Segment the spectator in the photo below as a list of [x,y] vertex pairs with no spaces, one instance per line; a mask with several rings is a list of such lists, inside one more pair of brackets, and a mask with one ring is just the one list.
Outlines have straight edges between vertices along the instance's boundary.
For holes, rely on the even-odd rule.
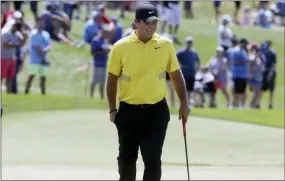
[[90,97],[93,98],[96,84],[100,84],[100,93],[101,99],[104,99],[104,91],[106,76],[106,69],[107,65],[108,53],[111,49],[111,45],[107,43],[110,36],[110,31],[104,29],[92,40],[91,45],[91,52],[93,56],[93,61],[94,69],[93,74],[90,91]]
[[161,34],[165,33],[165,29],[169,18],[169,13],[170,9],[169,5],[169,1],[160,1],[162,2],[158,2],[157,5],[158,12],[161,22],[161,28],[160,32]]
[[234,84],[234,92],[233,105],[235,108],[238,107],[241,109],[245,109],[246,95],[246,89],[247,85],[248,73],[249,70],[247,50],[246,49],[248,42],[244,37],[240,41],[240,45],[235,48],[231,54],[231,65],[232,77]]
[[97,11],[93,11],[91,16],[93,16],[91,17],[93,18],[88,21],[86,23],[84,27],[84,34],[83,32],[84,41],[89,44],[90,44],[93,38],[98,34],[100,27],[100,22],[101,16],[99,12]]
[[[227,72],[228,68],[228,64],[227,59],[224,55],[224,48],[220,46],[216,48],[216,55],[213,57],[211,59],[209,63],[209,68],[212,74],[214,75],[215,79],[215,89],[221,89],[221,90],[223,94],[226,99],[228,108],[232,109],[232,106],[230,102],[230,97],[228,92],[227,89],[228,74]],[[213,106],[217,105],[215,99],[216,95],[215,93],[213,100],[214,103]]]
[[40,78],[40,86],[42,95],[46,94],[46,79],[49,63],[47,59],[47,55],[50,50],[50,36],[48,32],[44,30],[45,24],[45,22],[43,18],[38,18],[37,20],[36,29],[32,30],[30,40],[30,45],[29,49],[30,53],[30,58],[28,70],[29,74],[28,78],[26,83],[25,94],[28,94],[33,80],[35,76],[39,76]]
[[216,106],[215,102],[214,101],[214,96],[216,91],[215,88],[214,77],[213,75],[207,66],[202,66],[201,69],[199,69],[195,75],[194,94],[194,106],[197,107],[202,107],[203,109],[205,102],[205,93],[209,94],[210,95],[209,106],[211,108],[215,108]]
[[[23,65],[26,54],[27,54],[27,50],[25,45],[21,46],[16,47],[16,72],[14,77],[12,81],[12,93],[16,94],[18,93],[17,78],[18,73],[22,70]],[[21,18],[15,19],[15,21],[21,23],[21,29],[19,31],[23,34],[29,34],[31,29],[30,28],[25,22],[24,19],[24,14],[22,14]],[[18,11],[14,12],[17,13],[17,12]]]
[[219,21],[221,13],[220,8],[221,4],[221,0],[217,0],[213,2],[215,13],[215,19],[217,24],[219,24]]
[[258,13],[258,25],[263,28],[270,29],[271,27],[271,26],[273,19],[273,14],[269,8],[268,5],[268,3],[261,3],[259,12]]
[[170,7],[169,11],[168,20],[169,30],[169,34],[171,34],[173,36],[174,40],[175,43],[180,44],[180,43],[177,38],[177,33],[180,25],[181,19],[181,9],[179,1],[170,1],[169,7]]
[[222,23],[218,28],[218,41],[219,45],[223,47],[225,52],[228,51],[226,50],[232,46],[231,42],[232,36],[233,38],[233,33],[231,29],[229,27],[229,23],[231,22],[231,18],[229,16],[225,15],[222,18]]
[[14,9],[17,11],[21,11],[22,9],[22,7],[23,1],[16,1],[12,2],[14,3]]
[[262,84],[263,72],[265,61],[266,60],[263,54],[261,53],[257,43],[255,43],[250,46],[251,52],[249,56],[250,66],[248,67],[250,68],[249,73],[249,81],[251,89],[253,93],[252,99],[250,105],[251,108],[255,109],[259,109],[260,107],[261,89]]
[[186,46],[182,48],[177,51],[177,57],[181,67],[181,70],[183,74],[185,80],[188,96],[188,98],[189,102],[192,98],[192,94],[195,80],[195,74],[198,69],[199,69],[200,65],[200,60],[199,56],[197,52],[193,47],[193,38],[191,37],[186,37],[185,42],[186,40]]
[[185,17],[186,19],[190,18],[193,19],[194,17],[193,11],[192,8],[192,0],[185,0],[184,3]]
[[12,93],[12,79],[14,78],[16,69],[16,48],[23,45],[26,41],[27,37],[27,34],[23,34],[20,32],[21,28],[21,23],[17,22],[15,22],[10,30],[6,31],[2,31],[1,40],[1,83],[4,78],[6,82],[7,93]]
[[42,12],[41,18],[43,18],[45,22],[45,29],[43,29],[49,33],[52,40],[58,41],[62,41],[72,46],[76,45],[76,42],[71,39],[68,35],[67,32],[70,26],[70,21],[68,17],[65,13],[60,11],[59,4],[55,2],[47,2],[46,5],[46,10],[43,14]]
[[268,40],[262,44],[262,54],[263,52],[266,58],[265,69],[263,76],[262,90],[265,91],[269,90],[270,94],[269,99],[268,109],[273,109],[273,102],[275,86],[276,77],[277,71],[276,73],[276,68],[277,58],[276,53],[272,48],[272,41]]
[[250,6],[246,5],[248,6],[245,6],[244,11],[243,9],[242,21],[241,25],[244,26],[250,26],[252,24],[251,19],[252,18],[251,15],[251,10]]
[[35,21],[37,20],[38,16],[38,1],[30,1],[30,8],[33,14]]
[[238,19],[238,17],[241,5],[242,2],[240,0],[236,0],[234,1],[235,5],[235,8],[233,18],[234,16],[234,21],[238,26],[240,23]]
[[119,23],[118,22],[118,18],[115,16],[111,18],[111,21],[114,23],[115,27],[115,32],[112,38],[111,39],[111,44],[114,44],[115,43],[123,37],[123,28],[121,24]]

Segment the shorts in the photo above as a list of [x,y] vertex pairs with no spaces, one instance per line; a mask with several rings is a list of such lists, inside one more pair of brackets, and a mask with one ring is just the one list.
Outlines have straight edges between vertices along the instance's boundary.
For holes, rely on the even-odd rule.
[[13,79],[15,77],[16,71],[16,60],[14,59],[6,59],[2,58],[1,61],[1,78],[9,79]]
[[237,9],[240,9],[241,5],[241,1],[234,1],[235,5],[236,10]]
[[205,84],[204,92],[205,91],[207,93],[216,93],[216,89],[215,84],[212,80],[212,82],[209,82]]
[[28,68],[28,74],[31,75],[43,77],[46,77],[48,72],[48,66],[46,66],[38,64],[30,64]]
[[226,89],[227,87],[227,82],[225,81],[215,81],[215,88],[218,89],[218,88],[221,89]]
[[233,78],[234,86],[234,93],[240,94],[245,93],[247,84],[247,79],[245,78]]
[[185,77],[185,80],[187,91],[192,92],[194,89],[195,77],[189,76],[190,77]]
[[180,25],[181,13],[181,8],[179,4],[172,4],[170,9],[169,11],[168,20],[167,24],[168,22],[168,25]]
[[214,1],[213,4],[214,2],[214,7],[217,8],[219,8],[221,5],[221,1]]
[[271,80],[268,81],[267,78],[269,73],[267,70],[265,73],[264,71],[262,85],[262,90],[265,91],[269,90],[270,91],[274,91],[275,87],[276,77],[276,72],[274,72],[272,77]]
[[229,48],[229,46],[224,45],[220,45],[223,47],[225,54]]
[[104,67],[94,67],[93,75],[92,80],[92,84],[105,84],[106,78],[106,68]]
[[187,0],[185,1],[184,2],[184,9],[187,10],[191,10],[192,8],[192,1]]

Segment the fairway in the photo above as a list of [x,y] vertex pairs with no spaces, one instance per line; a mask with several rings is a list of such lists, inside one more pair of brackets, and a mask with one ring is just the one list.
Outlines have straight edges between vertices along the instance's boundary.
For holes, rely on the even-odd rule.
[[[70,110],[68,111],[45,111],[8,114],[3,117],[2,150],[2,179],[118,179],[116,158],[118,149],[116,127],[108,121],[108,112],[98,110]],[[284,179],[284,129],[209,119],[191,117],[188,126],[188,145],[191,179]],[[181,125],[176,116],[171,116],[162,159],[163,163],[163,174],[162,179],[187,179],[185,161],[185,156]],[[139,156],[138,165],[138,179],[142,178],[142,162]]]

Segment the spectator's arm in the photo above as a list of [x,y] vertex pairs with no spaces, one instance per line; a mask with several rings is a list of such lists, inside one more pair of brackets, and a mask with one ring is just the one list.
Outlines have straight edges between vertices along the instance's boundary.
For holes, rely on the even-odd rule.
[[84,27],[83,38],[86,43],[90,43],[90,41],[88,29],[88,25],[86,23]]
[[199,54],[196,52],[196,62],[197,66],[196,70],[199,70],[200,68],[201,63]]
[[45,53],[49,52],[51,48],[51,43],[50,36],[51,35],[47,34],[46,39],[46,46],[43,50],[44,54]]
[[103,47],[95,41],[92,41],[91,44],[91,52],[93,56],[95,56],[106,53],[110,51],[110,48],[105,48]]

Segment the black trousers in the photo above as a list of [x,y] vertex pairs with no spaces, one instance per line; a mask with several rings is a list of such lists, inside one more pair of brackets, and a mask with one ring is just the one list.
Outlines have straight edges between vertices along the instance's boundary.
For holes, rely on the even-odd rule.
[[118,164],[120,177],[120,181],[136,181],[136,163],[138,156],[138,152],[139,148],[140,148],[143,161],[145,166],[143,180],[146,181],[160,181],[161,177],[161,161],[162,149],[164,142],[167,128],[170,117],[169,111],[167,103],[165,99],[155,104],[151,105],[132,105],[122,102],[120,104],[118,112],[115,119],[115,123],[118,131],[119,143],[119,149]]

